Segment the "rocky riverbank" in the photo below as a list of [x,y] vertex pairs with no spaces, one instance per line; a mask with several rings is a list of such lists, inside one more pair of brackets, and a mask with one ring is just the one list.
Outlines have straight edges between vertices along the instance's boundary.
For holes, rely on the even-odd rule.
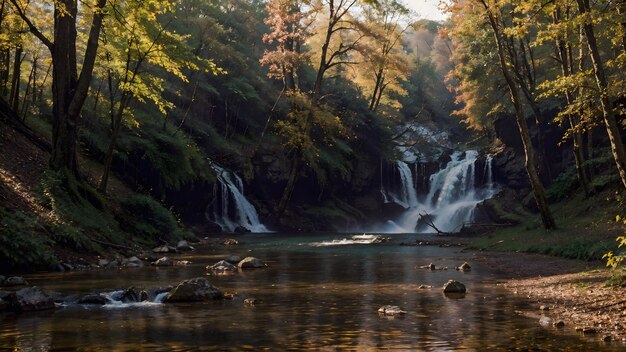
[[626,343],[626,287],[611,286],[607,284],[614,274],[599,262],[589,262],[557,258],[549,256],[517,253],[483,252],[475,252],[475,260],[485,263],[511,278],[496,284],[517,295],[523,296],[534,303],[535,310],[518,313],[537,318],[540,323],[548,328],[565,329],[607,342],[612,341]]

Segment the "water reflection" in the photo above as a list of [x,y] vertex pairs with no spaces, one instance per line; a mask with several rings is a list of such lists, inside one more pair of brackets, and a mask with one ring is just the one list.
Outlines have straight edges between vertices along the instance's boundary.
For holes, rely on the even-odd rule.
[[[404,247],[393,244],[407,239],[395,238],[390,244],[314,248],[306,244],[323,240],[318,237],[282,237],[278,235],[251,235],[242,237],[243,245],[236,247],[218,247],[197,252],[185,258],[195,263],[188,267],[130,269],[109,271],[34,275],[27,278],[39,286],[66,294],[109,291],[130,286],[151,287],[171,285],[188,278],[205,275],[204,267],[232,254],[257,256],[270,264],[268,269],[248,271],[235,275],[209,277],[213,284],[228,292],[238,292],[241,298],[256,297],[264,302],[253,307],[245,306],[241,300],[114,309],[73,305],[44,314],[0,315],[0,348],[30,351],[71,350],[83,348],[93,350],[135,350],[139,349],[173,351],[194,350],[353,350],[384,349],[407,350],[603,350],[619,350],[618,346],[603,345],[555,330],[542,328],[536,321],[517,315],[514,311],[526,308],[527,303],[490,284],[497,278],[488,269],[474,262],[472,272],[418,270],[414,267],[432,262],[452,268],[468,259],[467,255],[452,249],[433,247]],[[469,294],[459,299],[445,297],[439,288],[449,279],[461,280],[468,286]],[[378,317],[377,308],[387,304],[399,306],[407,312],[404,318],[388,319]],[[419,289],[421,284],[432,285],[434,289]]]

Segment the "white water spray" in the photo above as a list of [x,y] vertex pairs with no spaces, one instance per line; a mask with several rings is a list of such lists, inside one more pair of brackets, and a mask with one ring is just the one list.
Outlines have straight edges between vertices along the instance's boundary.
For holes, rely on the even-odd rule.
[[206,215],[209,220],[218,224],[225,232],[234,232],[238,227],[242,227],[252,232],[270,232],[260,221],[258,214],[255,208],[244,195],[243,183],[240,177],[233,172],[217,165],[213,163],[213,168],[217,175],[217,181],[215,185],[214,193],[216,197],[212,203],[207,209]]
[[463,226],[472,222],[476,205],[486,199],[493,197],[497,191],[493,178],[492,165],[493,156],[488,155],[486,160],[484,173],[486,177],[484,187],[477,187],[476,172],[477,151],[470,150],[465,152],[456,152],[451,155],[451,161],[441,170],[430,177],[430,184],[429,191],[422,201],[418,200],[412,173],[404,162],[397,162],[401,182],[397,197],[393,197],[394,201],[408,209],[397,221],[390,221],[386,224],[383,232],[433,232],[434,229],[420,222],[421,214],[428,214],[439,230],[446,232],[452,232],[459,231]]

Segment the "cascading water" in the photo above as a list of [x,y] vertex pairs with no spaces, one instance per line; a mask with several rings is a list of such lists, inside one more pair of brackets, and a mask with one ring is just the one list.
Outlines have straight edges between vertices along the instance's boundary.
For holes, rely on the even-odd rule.
[[401,182],[398,195],[393,195],[393,200],[397,203],[407,208],[413,207],[418,204],[417,198],[417,194],[413,180],[413,177],[410,169],[406,163],[402,161],[397,161],[396,164],[398,169]]
[[233,172],[217,165],[213,164],[213,168],[217,175],[217,180],[214,190],[215,199],[208,207],[206,213],[208,219],[216,223],[221,227],[223,231],[233,232],[238,228],[242,227],[252,232],[270,232],[260,221],[258,214],[255,208],[244,195],[243,183],[240,177]]
[[459,231],[462,226],[472,221],[476,205],[486,199],[493,197],[497,191],[493,178],[492,165],[493,156],[487,155],[484,172],[485,178],[484,186],[477,187],[476,172],[477,151],[468,151],[464,152],[456,152],[451,155],[451,161],[441,170],[430,177],[430,185],[428,193],[422,201],[418,200],[412,173],[406,163],[399,161],[397,165],[401,182],[398,196],[392,198],[395,202],[408,209],[397,221],[388,222],[384,232],[433,232],[433,228],[420,222],[421,214],[427,214],[439,230],[446,232],[452,232]]

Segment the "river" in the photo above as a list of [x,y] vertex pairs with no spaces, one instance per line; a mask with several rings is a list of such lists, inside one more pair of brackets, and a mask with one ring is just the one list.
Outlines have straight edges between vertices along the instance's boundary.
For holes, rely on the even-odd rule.
[[[452,269],[472,257],[459,248],[443,248],[436,246],[399,246],[401,242],[413,242],[416,235],[393,234],[389,242],[374,244],[354,244],[347,234],[315,235],[250,234],[237,237],[242,243],[238,246],[207,245],[189,254],[177,256],[177,260],[190,260],[192,264],[188,266],[34,274],[25,276],[30,283],[66,295],[109,292],[130,287],[152,287],[174,285],[185,279],[203,276],[225,292],[237,292],[242,299],[188,304],[148,304],[93,306],[70,304],[49,312],[0,315],[0,350],[33,351],[95,350],[218,351],[256,350],[431,350],[442,351],[457,350],[483,351],[492,350],[619,350],[619,346],[602,344],[596,340],[574,335],[572,331],[540,326],[537,320],[517,313],[521,311],[537,311],[537,307],[496,285],[502,278],[493,269],[476,262],[468,273]],[[270,267],[257,269],[226,276],[206,276],[205,266],[232,254],[262,258]],[[467,284],[468,292],[463,298],[448,298],[441,291],[442,285],[451,278]],[[403,317],[392,319],[378,316],[377,309],[387,304],[399,306],[408,313]],[[447,266],[450,270],[423,270],[415,267],[432,263],[440,267]],[[242,300],[252,296],[263,301],[255,306],[245,306]],[[425,289],[419,285],[433,285]]]

